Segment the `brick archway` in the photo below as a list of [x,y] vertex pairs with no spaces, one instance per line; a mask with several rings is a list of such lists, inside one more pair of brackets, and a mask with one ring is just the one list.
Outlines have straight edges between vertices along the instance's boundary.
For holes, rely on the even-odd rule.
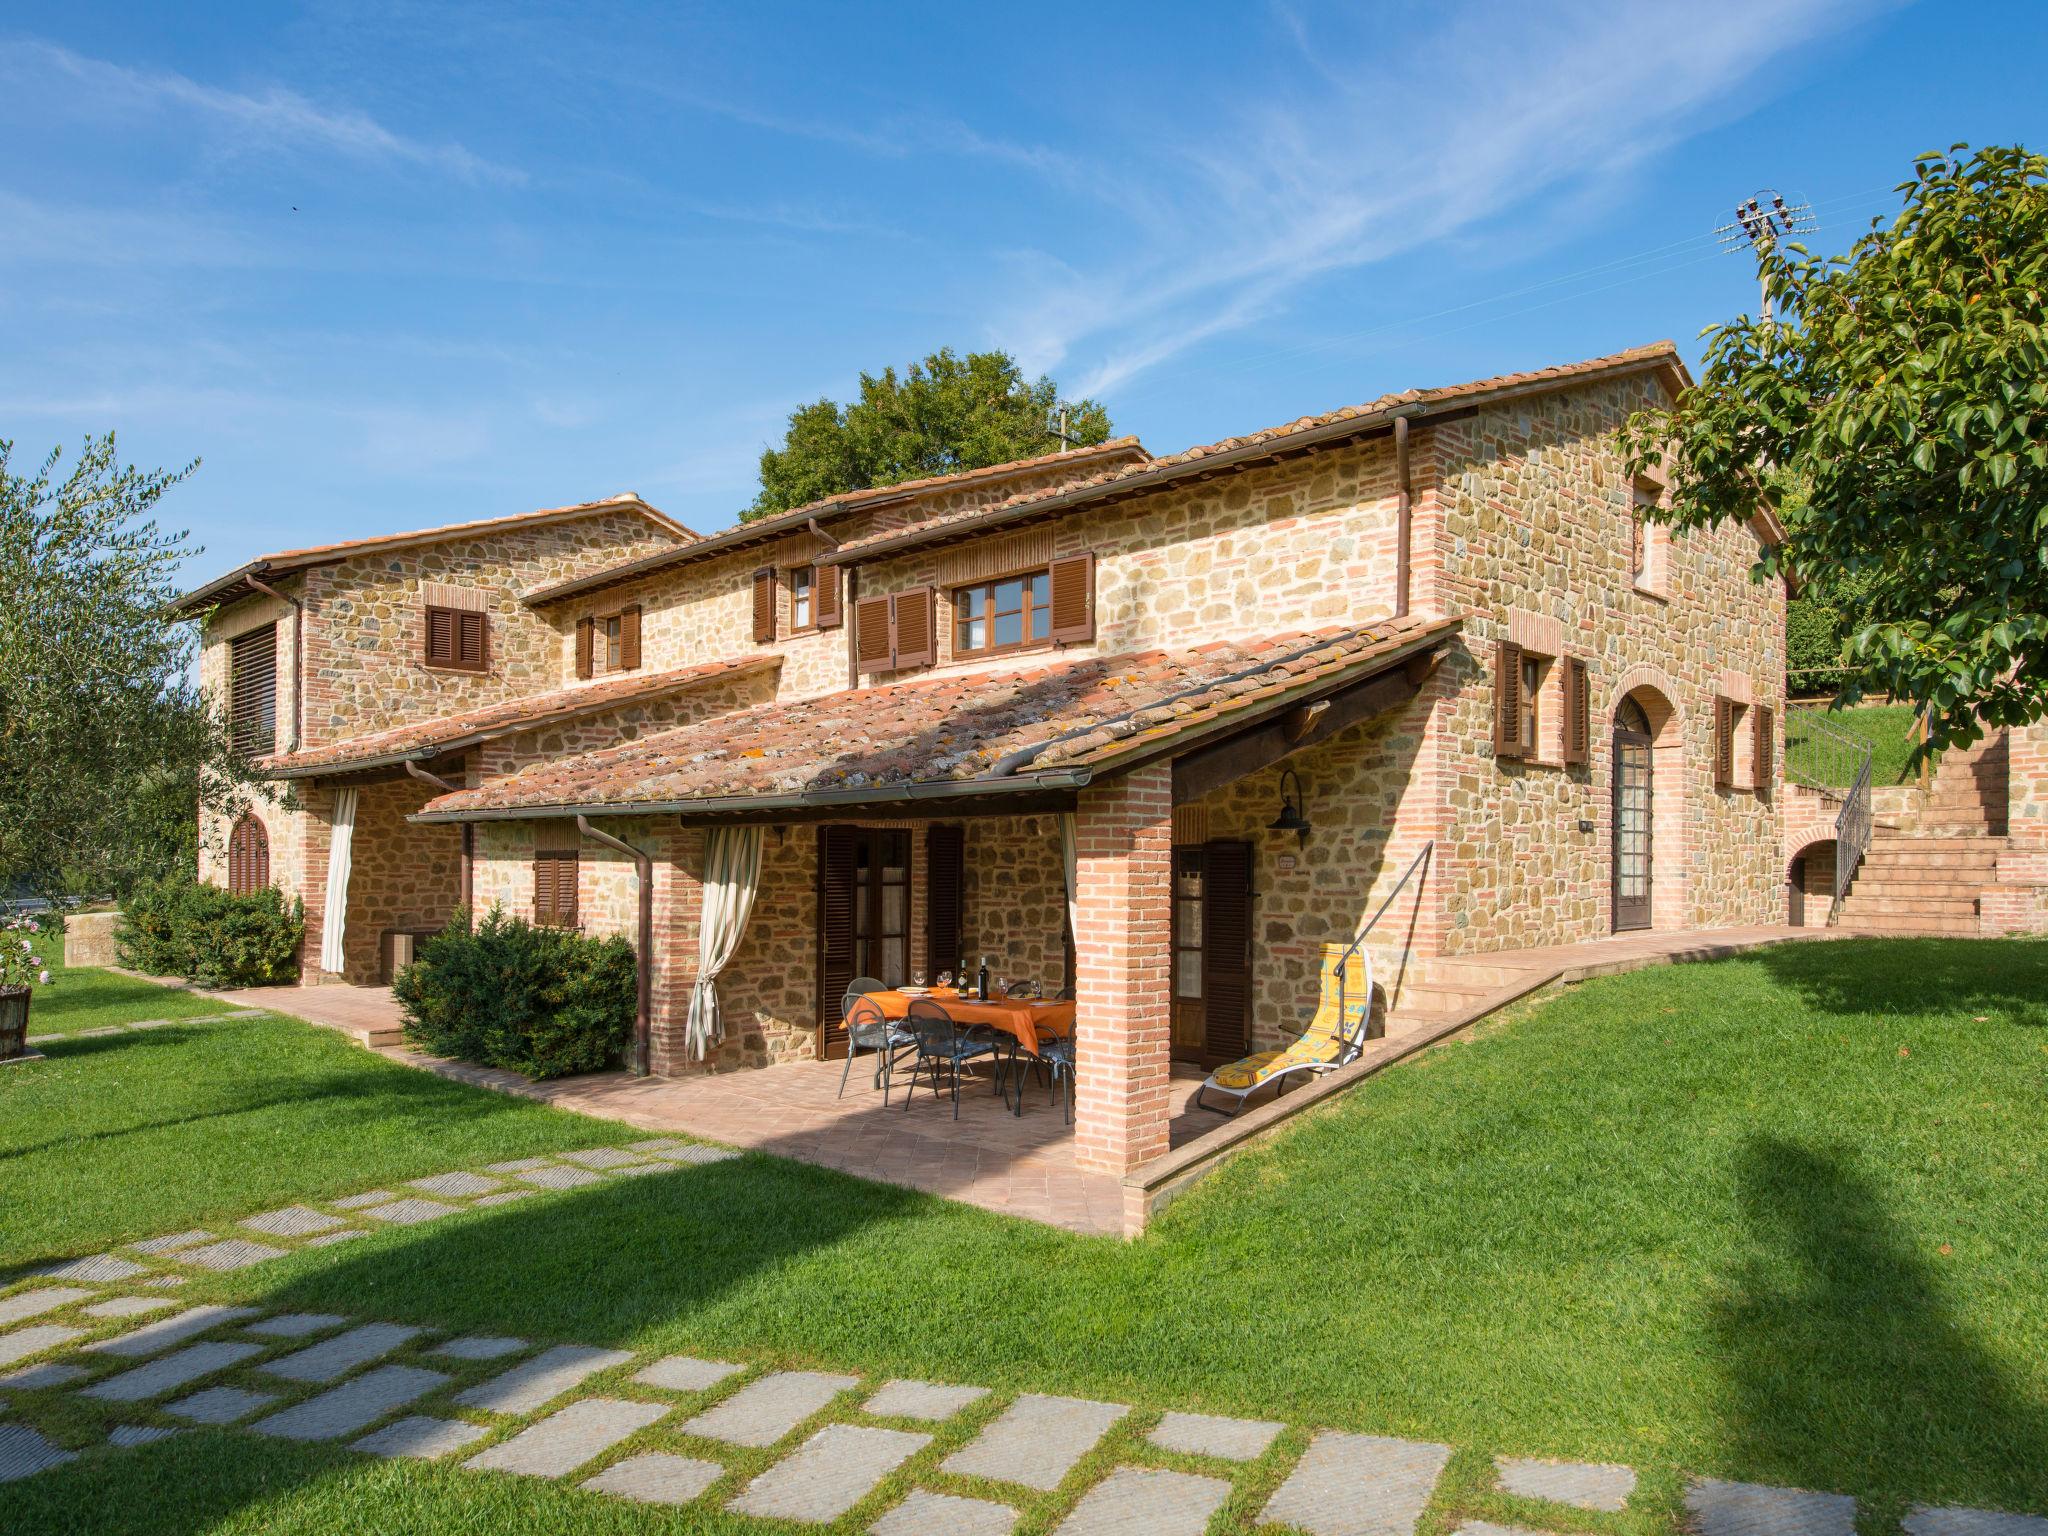
[[[1623,674],[1609,693],[1600,733],[1605,746],[1609,784],[1614,769],[1612,727],[1625,701],[1633,700],[1643,711],[1651,740],[1651,900],[1650,929],[1671,932],[1688,926],[1691,858],[1685,743],[1688,719],[1679,701],[1680,693],[1667,674],[1654,667],[1638,666]],[[1611,796],[1603,822],[1607,843],[1607,870],[1612,871],[1614,832]],[[1611,877],[1603,899],[1610,929],[1614,919],[1614,895]]]
[[1836,840],[1832,829],[1815,829],[1806,836],[1794,838],[1784,865],[1788,922],[1795,926],[1826,926],[1833,899],[1836,852]]

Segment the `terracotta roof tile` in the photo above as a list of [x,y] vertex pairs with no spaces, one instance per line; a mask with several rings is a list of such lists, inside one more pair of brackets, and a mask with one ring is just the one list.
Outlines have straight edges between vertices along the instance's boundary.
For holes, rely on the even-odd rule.
[[629,674],[498,702],[454,715],[437,717],[295,753],[258,758],[258,767],[271,777],[308,777],[431,755],[522,730],[569,721],[745,673],[780,666],[779,653],[760,653],[659,672]]
[[[1306,687],[1378,668],[1447,637],[1459,621],[1410,618],[1203,646],[1061,662],[1023,670],[946,675],[756,707],[622,745],[542,764],[429,802],[424,814],[436,817],[527,808],[661,806],[759,800],[822,792],[884,800],[909,786],[986,781],[993,792],[1030,784],[1029,774],[1119,766],[1133,754],[1184,734],[1226,726]],[[1035,748],[1028,764],[1015,758]]]

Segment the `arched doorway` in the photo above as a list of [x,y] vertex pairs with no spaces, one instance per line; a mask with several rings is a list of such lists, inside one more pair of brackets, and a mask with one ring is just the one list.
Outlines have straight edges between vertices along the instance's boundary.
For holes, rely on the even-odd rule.
[[252,894],[270,885],[268,835],[263,823],[250,812],[244,812],[231,831],[228,852],[229,890],[236,894]]
[[1654,735],[1646,710],[1632,695],[1621,699],[1614,716],[1611,836],[1612,900],[1612,929],[1618,933],[1651,927],[1654,860],[1653,751]]

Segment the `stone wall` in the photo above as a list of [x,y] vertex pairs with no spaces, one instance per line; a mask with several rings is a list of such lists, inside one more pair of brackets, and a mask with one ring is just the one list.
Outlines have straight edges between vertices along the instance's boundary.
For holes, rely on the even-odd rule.
[[[1029,979],[1050,997],[1068,984],[1065,947],[1066,889],[1064,865],[1057,815],[981,818],[964,821],[965,876],[962,951],[971,973],[986,955],[995,974],[1004,980]],[[915,872],[921,886],[925,871]]]
[[382,983],[383,935],[388,928],[442,927],[459,907],[461,828],[450,825],[419,825],[404,819],[440,791],[409,779],[362,786],[354,826],[344,945],[346,982],[371,985]]
[[481,744],[468,756],[473,782],[504,775],[538,762],[551,761],[676,729],[773,699],[777,679],[773,670],[762,670],[626,705],[600,713],[512,734]]

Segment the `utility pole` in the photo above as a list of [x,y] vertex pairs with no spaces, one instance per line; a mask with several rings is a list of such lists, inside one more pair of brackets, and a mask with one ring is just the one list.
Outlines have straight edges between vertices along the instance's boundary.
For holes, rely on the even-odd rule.
[[1763,260],[1775,247],[1779,240],[1816,226],[1809,203],[1789,204],[1773,189],[1762,189],[1737,206],[1735,222],[1716,229],[1724,250],[1750,249],[1758,260],[1761,310],[1761,318],[1768,323],[1774,317],[1768,277],[1762,270]]
[[1057,405],[1056,423],[1048,423],[1048,430],[1056,437],[1060,444],[1060,451],[1066,451],[1074,445],[1068,429],[1068,406],[1063,402]]

